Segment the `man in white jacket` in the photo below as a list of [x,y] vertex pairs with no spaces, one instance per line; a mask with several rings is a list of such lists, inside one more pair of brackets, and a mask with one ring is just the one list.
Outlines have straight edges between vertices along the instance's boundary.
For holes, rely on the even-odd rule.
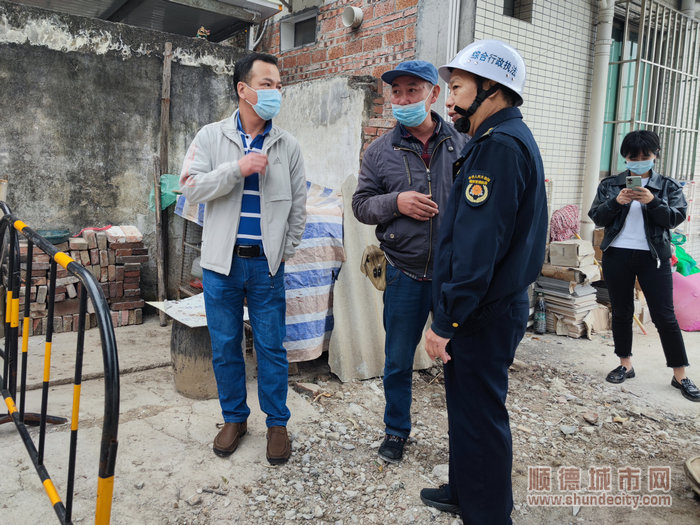
[[213,444],[213,451],[222,458],[233,453],[247,429],[247,418],[250,412],[246,402],[245,367],[241,344],[243,329],[243,304],[246,299],[255,343],[258,369],[258,394],[260,407],[267,415],[267,459],[272,464],[285,463],[291,455],[291,447],[286,429],[290,413],[286,405],[288,369],[287,355],[282,343],[285,336],[285,319],[284,260],[292,256],[301,239],[305,224],[306,185],[302,155],[296,139],[271,123],[279,111],[281,99],[281,82],[276,57],[260,53],[252,53],[237,61],[233,79],[240,108],[228,119],[207,125],[198,132],[188,151],[180,177],[181,191],[191,203],[206,203],[201,256],[205,305],[212,346],[213,364],[224,423]]

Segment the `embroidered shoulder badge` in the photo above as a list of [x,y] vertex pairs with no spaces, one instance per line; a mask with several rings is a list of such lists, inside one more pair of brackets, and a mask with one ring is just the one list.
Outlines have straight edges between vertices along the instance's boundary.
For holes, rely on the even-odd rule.
[[474,207],[480,206],[486,202],[490,196],[493,184],[492,177],[487,172],[479,171],[472,171],[467,175],[465,195],[468,204]]

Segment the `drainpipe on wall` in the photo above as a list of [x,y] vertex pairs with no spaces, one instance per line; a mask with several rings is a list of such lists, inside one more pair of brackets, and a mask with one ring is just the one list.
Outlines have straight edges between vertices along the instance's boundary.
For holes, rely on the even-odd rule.
[[592,240],[593,230],[595,225],[587,215],[596,193],[600,176],[601,145],[603,136],[607,81],[611,47],[614,10],[614,0],[598,0],[598,14],[593,71],[592,76],[592,88],[588,130],[586,139],[587,151],[584,163],[584,172],[582,206],[581,213],[581,238]]
[[[456,56],[458,49],[461,0],[450,0],[448,19],[448,33],[446,45],[446,57],[445,64],[449,63]],[[443,109],[445,119],[448,119],[448,110],[445,106]],[[447,97],[447,90],[445,90],[444,93],[445,100]]]
[[689,17],[694,18],[695,16],[695,8],[696,0],[681,0],[681,12]]

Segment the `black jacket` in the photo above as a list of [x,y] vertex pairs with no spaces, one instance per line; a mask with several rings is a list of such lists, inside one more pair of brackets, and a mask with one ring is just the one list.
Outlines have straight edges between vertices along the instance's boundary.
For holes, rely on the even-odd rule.
[[[681,224],[686,219],[687,204],[680,184],[673,179],[652,171],[652,175],[646,187],[655,197],[650,203],[642,206],[646,237],[652,256],[658,260],[671,258],[671,239],[670,230]],[[630,204],[620,205],[615,198],[626,185],[626,178],[631,173],[627,170],[615,176],[607,177],[600,182],[595,199],[588,214],[597,226],[606,228],[600,250],[605,251],[622,230],[630,208]]]
[[485,120],[465,148],[455,166],[458,171],[443,218],[433,280],[434,318],[431,329],[438,335],[449,339],[460,329],[468,330],[477,329],[483,320],[501,313],[512,301],[514,295],[525,290],[539,275],[544,257],[547,227],[547,210],[544,168],[538,147],[531,132],[523,120],[519,109],[511,107],[499,111]]
[[[432,155],[429,168],[421,157],[422,146],[418,140],[406,136],[403,127],[397,123],[394,129],[373,141],[367,149],[362,161],[358,184],[352,199],[352,207],[355,217],[362,223],[376,225],[376,235],[382,249],[392,263],[402,270],[420,278],[432,279],[434,254],[437,243],[440,222],[452,184],[452,166],[466,142],[466,136],[457,132],[451,124],[432,111],[433,119],[437,122],[436,135],[431,140]],[[439,214],[427,221],[420,221],[400,214],[397,204],[398,193],[412,191],[432,195],[432,200],[438,204]]]

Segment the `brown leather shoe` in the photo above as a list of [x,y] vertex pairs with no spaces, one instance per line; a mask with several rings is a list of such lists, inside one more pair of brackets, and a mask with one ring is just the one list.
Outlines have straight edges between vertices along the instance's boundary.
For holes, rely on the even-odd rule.
[[276,465],[286,463],[291,455],[291,444],[287,432],[286,427],[282,426],[274,426],[268,428],[267,435],[267,446],[266,457],[270,464]]
[[247,432],[247,421],[237,423],[225,423],[216,437],[213,444],[213,450],[215,454],[222,457],[226,457],[232,454],[236,449],[242,436]]

